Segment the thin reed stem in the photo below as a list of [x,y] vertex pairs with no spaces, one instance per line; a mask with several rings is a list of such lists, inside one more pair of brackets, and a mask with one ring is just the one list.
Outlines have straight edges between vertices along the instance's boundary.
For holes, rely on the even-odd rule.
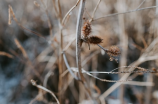
[[65,52],[63,52],[63,58],[67,68],[71,75],[77,80],[79,80],[77,76],[73,73],[69,65],[66,57]]
[[85,88],[88,93],[88,96],[92,99],[91,93],[89,88],[88,87],[88,86],[84,77],[82,73],[81,64],[81,45],[80,47],[81,41],[81,33],[82,23],[82,19],[84,11],[85,5],[86,0],[81,0],[80,3],[79,11],[77,20],[76,31],[76,57],[77,67],[79,71],[79,76],[81,80],[81,81]]
[[31,81],[32,85],[37,87],[38,88],[43,90],[51,94],[55,99],[57,103],[58,104],[60,104],[59,100],[57,98],[53,92],[44,87],[40,85],[38,85],[35,83],[37,82],[32,79]]
[[81,33],[82,23],[82,19],[84,11],[85,3],[86,0],[81,0],[80,2],[80,6],[78,16],[76,28],[76,58],[77,66],[79,71],[79,75],[82,81],[84,81],[84,76],[82,75],[81,66],[81,45],[80,47],[81,41]]
[[78,0],[74,6],[67,12],[62,21],[62,25],[64,25],[66,19],[75,8],[76,6],[77,8],[78,3],[79,5],[80,0]]
[[150,7],[149,7],[137,9],[132,10],[125,12],[116,13],[107,15],[94,19],[92,20],[95,21],[96,21],[104,18],[118,15],[123,14],[125,14],[138,11],[149,9],[157,8],[158,6],[152,6]]
[[94,20],[93,19],[97,9],[98,9],[99,3],[100,5],[101,0],[98,0],[98,2],[93,12],[92,17],[90,21],[90,22]]

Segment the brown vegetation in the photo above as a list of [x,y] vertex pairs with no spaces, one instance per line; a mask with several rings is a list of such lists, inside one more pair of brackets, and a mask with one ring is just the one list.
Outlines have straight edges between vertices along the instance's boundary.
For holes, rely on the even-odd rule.
[[[5,104],[13,103],[20,104],[50,104],[54,103],[61,104],[107,104],[124,104],[129,103],[150,104],[158,104],[157,92],[158,88],[157,84],[158,76],[157,72],[158,64],[158,46],[158,34],[157,29],[158,19],[157,21],[158,10],[157,6],[158,0],[154,1],[149,1],[145,0],[141,1],[135,1],[117,0],[119,1],[111,0],[51,0],[25,1],[15,0],[14,2],[6,0],[7,1],[0,1],[0,47],[0,77],[2,84],[0,82],[0,89],[5,89],[1,91],[4,95],[0,95],[0,99],[5,99],[0,103]],[[89,46],[89,50],[87,49],[87,45]],[[118,88],[118,91],[114,90]]]

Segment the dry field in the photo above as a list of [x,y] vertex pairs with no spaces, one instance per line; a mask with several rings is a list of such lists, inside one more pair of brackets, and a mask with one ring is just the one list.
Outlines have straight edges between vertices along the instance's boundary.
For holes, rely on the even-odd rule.
[[158,104],[158,39],[158,0],[34,0],[0,0],[0,104]]

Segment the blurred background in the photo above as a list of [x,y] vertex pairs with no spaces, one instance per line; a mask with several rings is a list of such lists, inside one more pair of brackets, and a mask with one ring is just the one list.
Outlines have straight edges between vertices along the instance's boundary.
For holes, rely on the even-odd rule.
[[[157,82],[158,78],[158,74],[154,73],[132,73],[128,78],[138,83],[131,84],[130,82],[116,87],[116,83],[112,82],[101,81],[84,74],[85,78],[90,90],[92,99],[87,95],[87,91],[82,83],[74,79],[68,71],[60,53],[69,43],[70,45],[65,52],[70,67],[76,67],[76,50],[75,39],[76,27],[79,5],[67,17],[63,29],[60,28],[60,22],[68,11],[72,7],[76,4],[77,0],[60,0],[61,12],[58,15],[57,11],[60,11],[58,7],[58,0],[0,0],[0,76],[0,104],[56,104],[56,100],[48,93],[32,85],[30,79],[35,79],[36,83],[52,91],[58,98],[61,104],[92,104],[92,100],[97,104],[101,103],[110,104],[158,104],[158,86]],[[140,11],[136,11],[142,8],[154,6],[158,5],[158,0],[101,0],[94,16],[94,20],[91,24],[92,28],[91,35],[95,35],[101,37],[103,40],[101,45],[106,48],[115,45],[119,47],[121,51],[121,55],[117,57],[118,63],[114,60],[110,62],[109,56],[96,45],[90,45],[90,51],[87,44],[83,43],[81,50],[81,60],[83,69],[87,71],[93,71],[98,72],[102,71],[109,72],[118,67],[132,65],[151,70],[158,67],[158,58],[157,54],[158,50],[158,38],[157,40],[158,32],[158,8],[145,9]],[[83,17],[83,23],[91,18],[93,12],[99,0],[86,0],[85,11]],[[124,74],[92,74],[102,79],[115,80],[119,80]],[[8,24],[8,18],[9,16],[8,11],[9,5],[12,7],[18,22],[13,19],[11,25]],[[112,16],[96,20],[95,19],[110,14],[129,11],[130,10],[135,10],[135,12]],[[28,29],[34,31],[40,34],[40,36],[27,30]],[[123,68],[116,71],[124,70]],[[58,70],[62,67],[62,71]],[[62,42],[60,41],[62,36]]]

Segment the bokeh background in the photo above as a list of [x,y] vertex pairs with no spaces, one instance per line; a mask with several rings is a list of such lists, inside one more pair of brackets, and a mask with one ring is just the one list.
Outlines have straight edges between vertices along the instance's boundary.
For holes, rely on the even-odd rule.
[[[83,85],[72,77],[65,66],[65,63],[62,64],[63,68],[63,73],[59,76],[60,38],[60,32],[59,19],[54,8],[58,0],[42,0],[35,0],[37,1],[29,0],[0,0],[0,51],[9,53],[14,57],[12,58],[2,55],[0,57],[0,104],[55,104],[56,102],[54,98],[48,93],[39,89],[31,84],[30,80],[33,79],[39,84],[51,90],[59,99],[62,104],[91,104],[91,99],[88,98],[87,93]],[[158,8],[152,8],[125,14],[112,16],[93,21],[91,24],[92,28],[92,35],[100,36],[104,41],[100,44],[106,48],[115,45],[119,47],[121,51],[121,55],[117,58],[118,62],[109,60],[109,56],[96,45],[91,45],[90,50],[85,42],[82,46],[81,56],[81,60],[84,70],[91,71],[110,71],[120,66],[127,66],[134,62],[138,62],[139,57],[145,53],[143,61],[139,62],[139,67],[145,68],[151,70],[158,67],[157,53],[158,31],[157,33],[158,25]],[[158,74],[154,73],[144,73],[142,74],[134,73],[128,78],[134,81],[139,81],[136,85],[126,84],[118,87],[109,94],[104,97],[104,103],[111,104],[158,104],[158,87],[157,82],[158,78]],[[158,4],[158,0],[101,0],[101,1],[95,14],[94,19],[100,17],[110,14],[128,11],[148,7],[155,6]],[[68,18],[66,23],[62,30],[63,48],[65,48],[68,43],[71,43],[70,47],[65,51],[68,62],[71,67],[76,67],[76,50],[75,39],[76,27],[79,5],[71,12],[71,14]],[[103,103],[98,100],[100,96],[107,92],[116,83],[108,82],[104,82],[88,76],[89,75],[84,74],[94,100],[98,103]],[[8,6],[11,5],[18,21],[21,25],[42,35],[44,37],[40,37],[22,28],[12,19],[12,24],[8,26]],[[97,4],[98,0],[86,0],[84,18],[83,22],[90,19],[93,11]],[[61,20],[70,8],[76,4],[77,0],[60,0],[61,10]],[[117,81],[123,74],[92,74],[100,78]],[[17,46],[14,39],[17,39],[25,50],[28,57],[25,56]],[[62,87],[60,88],[62,93],[59,94],[59,78],[62,77]],[[49,19],[52,26],[52,30],[50,30],[48,19]],[[154,56],[154,59],[144,59],[149,56]],[[157,43],[150,45],[153,41]],[[140,82],[145,82],[142,86]]]

